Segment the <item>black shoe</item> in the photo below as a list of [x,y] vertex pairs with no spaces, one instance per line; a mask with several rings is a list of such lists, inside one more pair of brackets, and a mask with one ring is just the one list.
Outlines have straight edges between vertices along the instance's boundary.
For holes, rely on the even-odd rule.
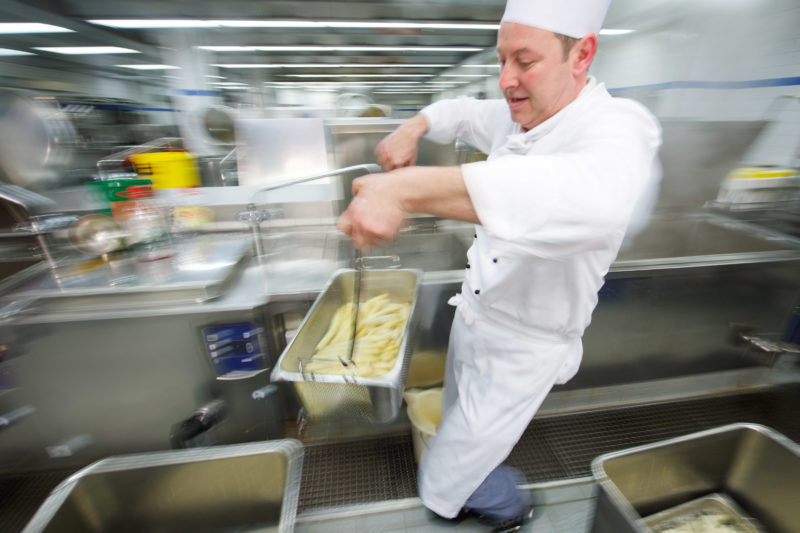
[[482,518],[479,514],[474,512],[467,508],[461,508],[456,516],[450,518],[446,518],[431,511],[434,517],[439,520],[457,524],[469,518]]
[[493,533],[511,533],[519,531],[522,525],[533,517],[534,508],[531,506],[526,512],[516,517],[499,521],[492,522],[491,524],[493,528]]

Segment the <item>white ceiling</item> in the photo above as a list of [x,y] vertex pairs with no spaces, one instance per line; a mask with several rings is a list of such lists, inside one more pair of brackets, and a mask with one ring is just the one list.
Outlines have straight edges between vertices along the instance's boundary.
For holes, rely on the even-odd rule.
[[[72,33],[0,35],[0,47],[36,54],[16,57],[0,57],[0,84],[5,84],[3,73],[14,72],[17,78],[67,69],[88,74],[100,72],[105,76],[139,80],[148,83],[163,83],[163,71],[140,72],[115,66],[122,64],[167,63],[169,57],[164,48],[175,41],[177,35],[192,46],[263,46],[289,45],[348,46],[476,47],[486,51],[390,52],[339,51],[335,52],[290,52],[260,51],[207,53],[208,63],[263,63],[288,65],[254,74],[254,69],[221,69],[228,81],[252,83],[252,79],[278,81],[340,81],[367,80],[368,75],[403,75],[391,81],[420,81],[420,75],[437,75],[449,69],[443,66],[427,67],[423,65],[452,65],[492,58],[496,34],[493,30],[413,29],[299,29],[231,28],[138,30],[109,28],[86,22],[95,19],[160,19],[376,21],[450,22],[496,24],[502,13],[505,0],[310,0],[298,1],[276,0],[233,0],[221,1],[199,0],[51,0],[37,1],[3,0],[0,4],[0,22],[42,22],[70,29]],[[681,10],[693,4],[688,0],[614,0],[604,27],[621,27],[643,31],[665,24]],[[48,46],[115,46],[138,50],[137,54],[65,56],[35,49]],[[367,68],[346,67],[312,68],[296,65],[321,63],[385,65]],[[298,78],[294,76],[309,74],[314,78]],[[396,67],[411,63],[414,67]]]

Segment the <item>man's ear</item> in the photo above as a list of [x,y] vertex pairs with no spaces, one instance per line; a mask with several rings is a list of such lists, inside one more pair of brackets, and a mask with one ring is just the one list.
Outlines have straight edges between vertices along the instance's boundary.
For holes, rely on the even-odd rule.
[[588,70],[591,64],[597,49],[597,37],[595,33],[590,33],[582,38],[575,44],[570,52],[570,57],[574,74],[579,75],[585,74]]

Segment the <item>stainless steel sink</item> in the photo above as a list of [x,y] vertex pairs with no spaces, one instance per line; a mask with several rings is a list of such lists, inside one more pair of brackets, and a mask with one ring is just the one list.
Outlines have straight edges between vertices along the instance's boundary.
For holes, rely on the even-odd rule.
[[[466,254],[468,246],[457,232],[432,232],[430,233],[411,233],[403,235],[396,242],[388,244],[381,250],[372,251],[376,255],[384,252],[390,256],[397,256],[401,268],[417,269],[425,271],[437,271],[462,270],[466,262]],[[470,226],[470,236],[473,231]]]
[[97,462],[76,473],[56,487],[24,529],[24,533],[77,531],[86,532],[233,532],[289,532],[293,530],[298,498],[303,454],[302,443],[289,439],[272,441],[112,457]]
[[603,455],[592,461],[592,472],[597,484],[597,501],[592,531],[598,533],[650,532],[649,518],[705,497],[721,495],[735,504],[758,530],[779,533],[800,533],[800,508],[797,503],[800,492],[800,446],[773,430],[761,425],[741,423],[725,426],[643,446]]
[[[331,231],[289,231],[265,235],[262,239],[264,254],[261,261],[267,265],[267,272],[279,276],[285,274],[296,276],[300,273],[324,270],[325,277],[338,268],[353,266],[354,250],[350,239],[340,233]],[[396,267],[426,271],[462,270],[466,262],[466,254],[473,231],[470,226],[467,230],[410,232],[402,234],[398,240],[378,248],[372,248],[364,252],[366,267],[381,268]]]
[[774,251],[786,248],[779,243],[770,241],[737,230],[712,219],[692,218],[669,220],[656,220],[633,238],[631,246],[622,253],[620,259],[642,259],[668,257],[688,257],[693,256]]

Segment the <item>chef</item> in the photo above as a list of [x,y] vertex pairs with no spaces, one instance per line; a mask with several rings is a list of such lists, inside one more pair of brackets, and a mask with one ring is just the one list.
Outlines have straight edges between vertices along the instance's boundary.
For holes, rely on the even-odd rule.
[[[616,256],[637,205],[653,185],[652,170],[662,138],[657,121],[640,103],[610,96],[603,84],[587,74],[597,47],[597,36],[611,0],[509,0],[501,21],[496,49],[500,65],[499,84],[505,99],[483,100],[464,98],[435,102],[407,121],[380,143],[375,154],[387,172],[357,179],[353,185],[354,199],[337,224],[361,248],[395,240],[409,213],[424,213],[476,224],[461,292],[449,301],[458,308],[452,325],[445,380],[442,421],[422,460],[419,473],[419,495],[426,506],[442,518],[454,518],[466,510],[480,515],[498,531],[515,531],[533,513],[527,494],[516,487],[526,481],[520,472],[503,464],[554,384],[566,383],[577,371],[582,357],[581,336],[588,325],[606,274]],[[459,138],[490,155],[486,161],[448,167],[415,166],[418,142],[421,137],[445,144]]]

